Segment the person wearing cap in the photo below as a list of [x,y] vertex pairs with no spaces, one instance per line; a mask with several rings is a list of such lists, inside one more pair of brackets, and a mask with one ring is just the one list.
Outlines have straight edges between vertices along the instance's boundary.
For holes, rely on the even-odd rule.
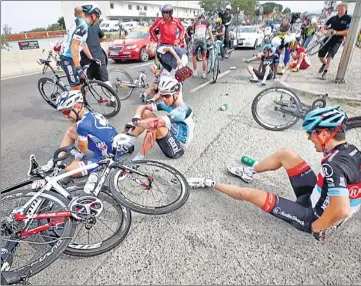
[[[304,159],[290,148],[283,148],[250,167],[243,166],[227,167],[230,173],[242,179],[245,183],[249,183],[264,172],[277,170],[282,168],[287,172],[296,200],[291,200],[264,190],[255,188],[236,186],[218,182],[209,177],[187,178],[188,183],[191,188],[208,188],[225,194],[236,200],[249,202],[269,214],[288,223],[299,230],[310,233],[319,241],[325,241],[331,233],[337,229],[361,209],[361,194],[359,190],[361,186],[361,153],[355,146],[346,141],[346,123],[348,118],[345,112],[341,110],[339,106],[330,106],[332,107],[318,108],[309,112],[304,118],[302,128],[306,133],[307,138],[314,147],[316,152],[324,154],[321,164],[320,171],[317,176]],[[277,193],[283,192],[278,187]]]
[[343,2],[337,6],[337,15],[330,18],[328,20],[322,28],[320,33],[327,34],[329,29],[332,35],[331,40],[326,43],[318,52],[318,56],[322,64],[318,72],[321,73],[321,79],[325,80],[331,63],[339,48],[343,40],[343,37],[347,36],[351,21],[351,16],[347,15],[347,10],[348,4],[345,2]]

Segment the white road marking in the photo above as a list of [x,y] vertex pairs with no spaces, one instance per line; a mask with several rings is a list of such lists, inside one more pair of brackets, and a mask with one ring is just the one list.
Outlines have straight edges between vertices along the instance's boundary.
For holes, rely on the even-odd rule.
[[42,73],[42,71],[38,71],[40,72],[36,72],[24,74],[13,76],[2,78],[1,79],[1,80],[5,80],[15,78],[26,76],[37,74]]
[[129,69],[133,69],[144,66],[150,65],[154,62],[152,61],[153,62],[149,62],[142,64],[130,67],[129,68]]
[[[210,80],[206,82],[191,90],[190,92],[192,93],[201,89],[213,82],[213,80]],[[218,79],[217,80],[226,75],[230,73],[231,71],[232,70],[228,70],[218,75]]]

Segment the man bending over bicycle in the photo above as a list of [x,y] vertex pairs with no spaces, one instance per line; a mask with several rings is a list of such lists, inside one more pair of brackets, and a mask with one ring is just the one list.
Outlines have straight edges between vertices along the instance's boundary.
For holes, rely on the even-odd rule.
[[[75,158],[73,162],[65,168],[65,172],[71,171],[88,164],[95,163],[101,160],[110,153],[112,152],[112,145],[114,137],[118,134],[116,128],[112,126],[102,114],[95,112],[91,112],[86,110],[83,103],[83,97],[81,92],[76,90],[66,91],[58,96],[56,104],[57,106],[57,110],[61,111],[64,117],[68,119],[73,123],[67,130],[60,145],[60,148],[72,145],[77,141],[78,149],[71,150],[71,155]],[[74,174],[73,177],[82,177],[99,170],[99,167],[88,171]],[[53,161],[52,159],[42,168],[45,172],[51,169],[53,165]],[[128,151],[127,147],[129,147],[129,152],[131,152],[134,144],[131,137],[131,142],[124,149],[124,153]],[[85,154],[89,151],[93,152],[92,156],[86,158]],[[61,152],[60,157],[63,155]]]
[[[339,4],[337,9],[338,11],[338,15],[334,16],[327,20],[326,24],[322,27],[321,31],[323,34],[327,34],[328,25],[332,30],[332,36],[331,40],[322,47],[318,52],[318,56],[322,64],[321,68],[319,69],[319,73],[322,73],[322,79],[326,80],[326,76],[333,58],[336,54],[342,42],[344,36],[347,36],[349,27],[351,22],[351,16],[347,15],[347,10],[348,4],[344,2]],[[328,39],[326,37],[325,41]]]
[[248,71],[252,76],[250,79],[251,82],[257,82],[262,79],[262,86],[266,85],[266,80],[269,80],[275,77],[275,65],[279,63],[279,59],[278,55],[273,53],[273,49],[271,45],[269,44],[263,47],[263,54],[259,54],[259,55],[249,59],[243,61],[249,62],[248,63],[255,60],[260,60],[260,65],[258,70],[256,70],[253,66],[249,65],[247,69]]
[[223,45],[224,40],[225,36],[225,27],[222,23],[222,19],[221,18],[217,18],[216,21],[215,32],[216,30],[216,39],[222,42],[222,43],[220,46],[220,51],[222,60],[224,60],[225,56],[225,49]]
[[194,40],[193,51],[193,75],[197,77],[197,55],[199,47],[201,49],[202,59],[202,68],[203,72],[202,76],[204,80],[206,77],[206,68],[207,42],[206,44],[207,34],[208,34],[213,44],[215,43],[214,40],[210,23],[205,19],[205,15],[204,14],[200,14],[195,24]]
[[263,172],[277,170],[282,167],[286,170],[297,199],[292,201],[260,189],[244,188],[218,183],[211,179],[203,178],[188,178],[188,184],[194,188],[211,187],[235,199],[247,201],[276,217],[289,223],[301,231],[312,233],[317,240],[325,240],[327,235],[349,219],[352,215],[360,210],[361,202],[361,168],[361,153],[357,148],[345,141],[345,123],[347,119],[346,114],[338,106],[315,109],[306,116],[303,122],[303,128],[306,132],[310,141],[314,144],[316,152],[323,152],[325,156],[321,162],[321,170],[317,177],[310,167],[299,155],[289,148],[284,148],[251,167],[228,167],[229,171],[249,184],[255,175]]
[[[182,156],[192,140],[194,128],[193,113],[191,109],[184,103],[183,99],[180,95],[181,84],[176,80],[170,77],[163,77],[159,84],[159,95],[162,99],[162,103],[154,103],[138,107],[136,114],[131,120],[136,128],[130,131],[128,129],[129,126],[126,127],[128,134],[138,138],[145,130],[146,134],[140,151],[132,161],[143,159],[153,147],[156,141],[162,151],[167,157],[175,159]],[[153,113],[156,111],[167,111],[167,115],[159,117]]]
[[83,4],[82,8],[84,12],[85,18],[76,18],[76,25],[72,26],[73,30],[68,31],[67,41],[64,45],[64,52],[61,56],[60,60],[62,68],[65,72],[70,86],[72,90],[80,90],[81,87],[80,78],[86,78],[86,75],[83,70],[80,63],[80,53],[83,49],[87,57],[92,61],[99,64],[101,62],[98,60],[93,58],[87,46],[86,42],[88,35],[88,25],[93,25],[99,22],[101,12],[97,5],[88,3],[90,4]]

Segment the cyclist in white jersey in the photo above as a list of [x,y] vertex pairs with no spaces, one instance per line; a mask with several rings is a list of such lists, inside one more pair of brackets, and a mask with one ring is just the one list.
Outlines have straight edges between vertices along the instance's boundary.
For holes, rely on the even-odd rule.
[[88,26],[93,25],[98,23],[100,18],[101,12],[99,8],[96,4],[90,3],[86,3],[81,6],[84,13],[84,18],[77,18],[74,25],[70,28],[68,32],[68,36],[64,44],[64,48],[63,53],[61,56],[61,65],[67,76],[70,85],[72,90],[79,90],[81,87],[80,82],[80,78],[86,78],[86,75],[83,70],[80,64],[80,52],[84,49],[85,54],[92,60],[98,63],[101,61],[93,58],[86,44],[88,33]]

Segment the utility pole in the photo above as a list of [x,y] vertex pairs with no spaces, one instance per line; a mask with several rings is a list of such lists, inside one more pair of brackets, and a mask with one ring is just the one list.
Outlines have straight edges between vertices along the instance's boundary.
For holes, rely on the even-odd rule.
[[345,83],[345,76],[347,69],[348,66],[351,60],[352,56],[360,29],[361,9],[361,1],[356,1],[356,3],[350,26],[345,44],[339,65],[335,81],[337,83]]

